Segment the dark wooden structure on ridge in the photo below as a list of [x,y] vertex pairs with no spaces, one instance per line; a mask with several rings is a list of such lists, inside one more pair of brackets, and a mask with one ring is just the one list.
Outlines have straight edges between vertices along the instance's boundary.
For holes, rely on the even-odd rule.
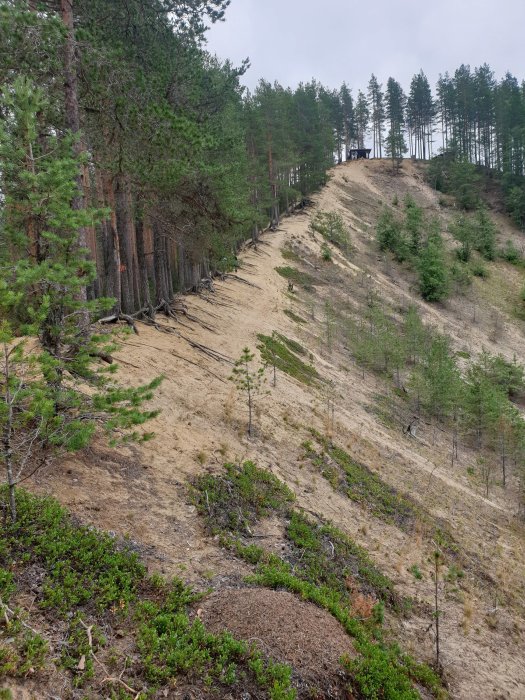
[[370,158],[371,149],[360,148],[356,149],[348,149],[347,154],[347,160],[351,160],[366,159]]

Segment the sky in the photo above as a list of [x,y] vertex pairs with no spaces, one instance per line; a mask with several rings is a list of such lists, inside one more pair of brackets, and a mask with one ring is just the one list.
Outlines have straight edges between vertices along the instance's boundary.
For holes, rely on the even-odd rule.
[[316,78],[327,87],[338,88],[345,81],[356,95],[357,89],[365,90],[372,72],[384,85],[391,75],[407,90],[413,75],[423,69],[433,86],[441,73],[452,72],[463,63],[475,67],[487,61],[499,79],[509,70],[521,81],[525,76],[525,0],[381,0],[233,0],[226,12],[226,21],[212,26],[207,35],[209,51],[238,65],[248,56],[252,65],[241,81],[252,90],[261,78],[294,88],[299,82]]

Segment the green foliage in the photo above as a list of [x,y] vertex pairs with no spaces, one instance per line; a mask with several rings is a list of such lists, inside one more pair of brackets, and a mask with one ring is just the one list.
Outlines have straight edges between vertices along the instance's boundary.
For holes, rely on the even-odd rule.
[[295,284],[302,286],[307,290],[312,289],[315,284],[319,284],[320,283],[307,273],[300,271],[295,268],[288,266],[283,267],[276,267],[276,272],[286,279],[289,280]]
[[270,700],[292,700],[297,696],[291,686],[291,668],[265,660],[261,654],[245,642],[236,640],[227,632],[216,635],[207,632],[199,617],[191,621],[186,611],[187,605],[198,598],[178,580],[174,580],[161,602],[145,601],[139,606],[137,615],[140,626],[139,631],[138,646],[144,665],[146,679],[156,685],[165,685],[177,676],[190,674],[203,677],[209,685],[219,682],[223,686],[230,687],[242,682],[246,677],[246,671],[250,671],[257,686],[267,691]]
[[[145,567],[128,547],[121,548],[114,539],[90,527],[82,527],[52,499],[32,496],[21,491],[19,495],[19,519],[15,525],[7,524],[0,532],[4,546],[0,560],[8,569],[1,569],[2,595],[14,593],[14,581],[26,586],[35,571],[43,572],[42,584],[38,586],[35,604],[59,613],[68,621],[68,631],[57,663],[72,674],[74,687],[90,689],[95,670],[93,654],[102,655],[107,644],[101,628],[112,629],[116,622],[129,638],[137,658],[132,683],[143,685],[145,693],[149,684],[167,687],[177,678],[188,677],[218,689],[255,685],[271,700],[293,700],[295,696],[291,681],[291,669],[262,655],[253,644],[235,639],[228,633],[216,635],[209,633],[198,618],[190,619],[189,605],[202,598],[177,579],[168,584],[159,576],[147,578]],[[44,637],[24,628],[18,614],[9,621],[7,642],[0,637],[0,679],[38,673],[48,661],[48,644]],[[261,476],[248,467],[237,482],[241,492],[250,494],[250,505],[263,512],[266,506],[254,494],[250,480]],[[293,497],[284,486],[261,472],[267,492],[267,502],[272,504]]]
[[409,569],[410,573],[412,573],[412,574],[416,580],[422,580],[423,576],[419,568],[416,564],[413,564]]
[[489,278],[489,272],[487,268],[480,260],[476,260],[471,262],[470,266],[470,270],[473,276],[483,279]]
[[410,253],[415,256],[419,255],[421,249],[422,243],[424,221],[423,210],[416,203],[410,195],[406,195],[404,201],[405,218],[404,227],[408,238],[408,242]]
[[513,185],[506,194],[506,208],[515,224],[521,228],[525,225],[525,186],[523,183],[521,186]]
[[346,662],[345,666],[351,675],[354,684],[361,697],[370,700],[418,700],[419,694],[412,686],[408,677],[402,673],[393,671],[397,660],[394,652],[386,652],[370,645],[367,650],[367,655]]
[[286,247],[285,247],[280,250],[283,258],[288,261],[297,262],[301,261],[300,260],[300,256],[295,251],[290,248]]
[[308,385],[314,384],[320,377],[316,369],[312,366],[302,361],[297,355],[305,355],[305,349],[299,344],[291,340],[280,334],[275,333],[271,336],[266,336],[262,334],[258,334],[258,339],[260,343],[259,347],[263,361],[269,365],[274,366],[278,369],[291,376]]
[[343,489],[349,498],[364,505],[376,516],[387,522],[394,522],[404,528],[410,528],[416,514],[412,504],[383,481],[366,467],[353,459],[350,455],[341,448],[336,446],[312,428],[311,433],[322,450],[318,453],[311,447],[308,456],[322,464],[326,458],[339,467],[344,477]]
[[21,629],[17,626],[18,620],[14,619],[9,623],[7,632],[13,637],[4,644],[0,639],[0,678],[7,676],[24,678],[30,673],[36,673],[44,668],[48,651],[48,643],[42,636],[27,629]]
[[318,586],[325,586],[345,596],[348,590],[349,580],[355,580],[355,584],[360,590],[371,594],[396,608],[398,601],[393,589],[393,583],[374,566],[366,551],[357,545],[347,536],[332,525],[314,525],[302,513],[292,512],[286,531],[287,538],[298,551],[291,557],[295,575]]
[[[90,625],[91,644],[86,632],[86,623],[84,623],[81,616],[77,614],[71,619],[68,629],[68,636],[62,650],[60,661],[62,667],[72,672],[74,678],[73,683],[75,687],[81,688],[90,680],[94,677],[94,661],[91,653],[95,654],[106,644],[106,640],[97,625]],[[78,668],[82,659],[84,668]]]
[[335,245],[346,254],[350,253],[351,245],[349,231],[342,217],[339,213],[331,211],[317,211],[310,220],[310,229],[314,232],[318,232],[327,241]]
[[438,302],[443,300],[448,296],[449,290],[449,281],[442,240],[440,234],[433,234],[428,240],[421,253],[418,266],[420,291],[423,298],[429,302]]
[[322,259],[326,262],[331,262],[332,260],[332,254],[330,249],[326,243],[323,243],[321,247],[321,255]]
[[59,504],[51,499],[30,496],[27,492],[19,490],[17,496],[19,510],[17,522],[0,528],[5,547],[0,556],[0,564],[20,558],[35,566],[42,566],[45,572],[39,604],[45,608],[51,608],[63,614],[81,607],[95,605],[102,610],[114,606],[125,606],[135,599],[137,586],[145,575],[145,568],[128,548],[119,549],[115,540],[88,527],[79,527]]
[[380,216],[376,228],[376,234],[378,243],[381,250],[392,252],[397,261],[402,262],[408,258],[409,252],[408,244],[401,223],[388,208],[384,208]]
[[[161,379],[136,389],[121,389],[96,359],[114,349],[113,337],[92,332],[91,320],[114,303],[108,299],[88,300],[86,288],[96,277],[95,265],[86,256],[85,229],[98,223],[105,212],[81,207],[77,180],[85,159],[79,156],[72,135],[46,137],[42,134],[40,121],[49,106],[41,91],[25,77],[18,77],[0,98],[0,109],[7,115],[0,125],[0,190],[2,194],[2,226],[0,230],[0,310],[4,318],[0,330],[2,400],[0,404],[0,428],[4,437],[0,454],[10,489],[10,508],[12,520],[16,518],[15,485],[23,475],[25,465],[47,450],[75,451],[89,444],[98,426],[102,426],[110,437],[117,433],[131,439],[141,439],[134,427],[142,425],[157,412],[141,411],[141,405],[150,398]],[[40,345],[29,353],[16,335],[36,334]]]
[[427,173],[429,183],[438,190],[448,194],[454,195],[460,207],[465,210],[475,210],[479,205],[480,200],[479,189],[479,183],[481,178],[475,165],[469,162],[467,158],[443,157],[438,157],[431,160]]
[[458,258],[463,262],[469,262],[473,250],[478,251],[485,260],[495,260],[496,231],[494,225],[484,208],[479,208],[474,216],[460,215],[451,226],[451,231],[455,238],[461,243],[461,247],[456,250]]
[[[211,531],[221,534],[221,543],[246,561],[256,566],[255,574],[247,579],[253,583],[277,589],[285,589],[325,609],[333,615],[354,639],[357,650],[373,665],[375,659],[389,667],[393,683],[403,688],[411,677],[422,682],[438,695],[441,686],[437,677],[427,668],[400,654],[398,648],[382,645],[379,626],[383,617],[383,609],[380,603],[374,607],[372,617],[364,622],[353,617],[348,607],[349,580],[355,582],[356,588],[369,592],[396,608],[400,602],[394,592],[392,582],[377,570],[364,550],[331,524],[314,524],[302,513],[291,510],[292,500],[284,484],[280,484],[278,497],[271,505],[260,484],[270,482],[275,489],[279,483],[271,474],[251,466],[246,477],[237,467],[232,480],[229,475],[233,467],[227,464],[227,476],[202,476],[196,483],[196,502]],[[249,538],[252,534],[250,527],[238,527],[239,519],[229,514],[236,510],[246,513],[240,519],[253,526],[259,518],[278,512],[288,517],[286,528],[287,548],[281,558],[252,543],[245,545],[241,539],[231,536],[229,532],[238,532]],[[237,478],[247,483],[241,489],[236,483]],[[259,492],[260,509],[253,508]],[[241,498],[241,490],[247,494]]]
[[306,324],[307,322],[306,320],[291,310],[289,309],[285,309],[284,312],[290,319],[299,324]]
[[247,400],[249,417],[248,422],[248,434],[252,436],[252,421],[253,403],[256,396],[260,393],[264,379],[265,366],[260,366],[253,371],[251,364],[255,356],[248,347],[244,347],[239,357],[235,362],[230,379],[235,385],[238,391],[245,394]]
[[498,251],[499,257],[511,264],[517,266],[523,264],[523,257],[521,253],[510,240],[507,240],[505,246]]
[[294,494],[281,482],[269,472],[258,468],[251,462],[247,461],[241,466],[233,464],[226,464],[226,474],[218,476],[206,475],[198,478],[195,483],[194,498],[200,513],[205,517],[209,529],[214,532],[248,532],[258,520],[271,512],[284,512],[295,498]]

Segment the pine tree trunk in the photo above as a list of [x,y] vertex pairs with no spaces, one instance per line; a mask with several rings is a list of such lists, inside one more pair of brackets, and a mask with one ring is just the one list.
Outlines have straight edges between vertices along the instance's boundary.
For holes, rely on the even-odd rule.
[[116,213],[118,237],[120,245],[120,265],[122,312],[128,314],[133,313],[137,307],[134,296],[133,275],[132,238],[133,238],[131,228],[132,223],[131,216],[128,206],[128,198],[126,188],[125,177],[121,175],[116,179],[115,194]]
[[137,217],[135,224],[136,241],[139,276],[139,285],[140,291],[141,307],[147,309],[147,313],[152,319],[154,312],[151,300],[147,265],[145,252],[144,239],[144,228],[143,221]]
[[122,297],[121,290],[121,276],[120,269],[121,265],[120,256],[120,244],[117,224],[115,199],[111,179],[106,173],[101,177],[105,204],[110,207],[110,216],[108,220],[103,223],[102,228],[104,256],[106,275],[106,295],[115,299],[115,303],[114,310],[117,314],[121,312],[121,301]]
[[166,242],[166,237],[160,231],[158,224],[154,222],[153,226],[154,246],[154,263],[155,281],[156,295],[155,299],[157,305],[163,302],[168,303],[171,301],[167,269]]

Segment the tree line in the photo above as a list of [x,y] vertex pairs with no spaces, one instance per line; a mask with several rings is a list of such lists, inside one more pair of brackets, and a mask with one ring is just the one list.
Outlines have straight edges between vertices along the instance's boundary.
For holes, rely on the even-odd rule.
[[[509,200],[525,217],[525,190],[522,179],[525,120],[524,90],[510,74],[498,83],[487,65],[473,71],[464,66],[439,79],[435,98],[423,71],[414,76],[407,96],[397,80],[389,78],[385,90],[373,74],[365,92],[358,90],[355,99],[346,83],[334,91],[313,80],[292,89],[262,80],[251,94],[239,82],[249,63],[236,67],[209,54],[205,47],[205,25],[223,19],[227,0],[44,0],[4,0],[0,5],[0,115],[6,138],[15,139],[26,164],[15,180],[9,168],[2,172],[0,186],[3,196],[28,197],[23,184],[27,173],[38,173],[55,152],[56,144],[68,141],[79,158],[75,210],[90,209],[101,213],[78,227],[78,246],[87,249],[97,272],[85,291],[88,298],[114,298],[112,312],[152,318],[159,309],[168,312],[175,292],[197,288],[204,277],[232,268],[238,244],[270,224],[277,225],[281,212],[290,210],[327,181],[327,170],[352,147],[364,147],[370,137],[374,156],[402,157],[407,151],[426,159],[436,151],[435,129],[442,131],[442,148],[472,162],[503,171]],[[49,222],[36,210],[27,209],[21,240],[8,240],[9,258],[20,257],[37,266],[46,258],[46,247],[40,239]],[[35,119],[35,130],[23,132],[22,120]],[[4,225],[0,225],[2,241],[10,237]],[[2,222],[10,214],[2,201]],[[39,90],[46,99],[29,98]]]

